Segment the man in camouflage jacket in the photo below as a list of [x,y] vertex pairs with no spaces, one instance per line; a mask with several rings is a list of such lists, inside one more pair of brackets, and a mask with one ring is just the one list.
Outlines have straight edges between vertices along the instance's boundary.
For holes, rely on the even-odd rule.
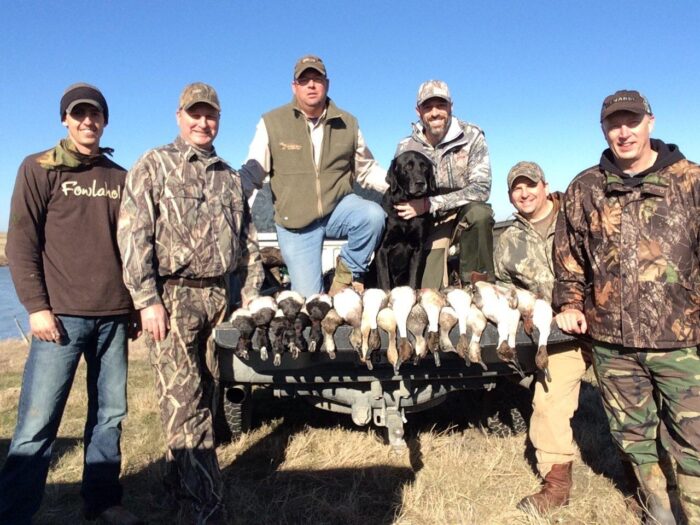
[[[536,452],[538,470],[545,483],[540,491],[521,500],[518,507],[526,511],[531,507],[543,513],[568,503],[572,482],[572,466],[576,451],[570,421],[577,408],[581,379],[587,367],[580,345],[562,342],[548,347],[551,381],[546,382],[542,373],[537,376],[533,400],[533,413],[530,421],[529,436]],[[496,281],[508,285],[514,285],[532,292],[550,303],[554,278],[552,250],[557,215],[559,214],[561,193],[550,193],[541,167],[533,162],[519,162],[510,171],[507,178],[510,200],[516,209],[515,220],[499,237],[494,254]]]
[[697,345],[700,340],[700,166],[685,159],[677,147],[649,137],[655,121],[647,100],[636,91],[619,91],[605,99],[601,113],[602,128],[610,149],[604,150],[599,164],[579,173],[566,191],[555,235],[555,271],[554,304],[563,312],[557,317],[562,330],[589,335],[593,340],[593,360],[614,440],[629,457],[645,493],[650,512],[660,523],[674,523],[664,478],[659,468],[656,438],[661,411],[655,399],[662,399],[670,436],[670,454],[675,458],[683,508],[690,523],[700,522],[700,378],[700,362]]
[[491,174],[489,155],[483,131],[477,126],[452,117],[452,100],[447,84],[439,80],[430,80],[422,83],[418,90],[416,111],[420,121],[413,124],[413,133],[398,144],[395,156],[405,151],[412,150],[421,152],[434,161],[437,195],[426,198],[412,200],[395,206],[400,216],[407,220],[425,213],[431,213],[436,220],[428,239],[433,247],[427,259],[422,283],[423,287],[438,288],[447,283],[446,262],[450,239],[459,237],[460,251],[460,276],[463,282],[471,282],[472,272],[484,273],[493,279],[493,212],[486,202],[490,196]]
[[212,144],[218,132],[220,109],[218,96],[212,87],[202,83],[194,83],[183,89],[177,114],[180,133],[173,143],[147,151],[128,172],[118,227],[118,239],[124,265],[124,281],[140,314],[155,374],[162,421],[168,449],[166,455],[169,471],[165,481],[176,497],[193,502],[193,523],[222,523],[222,479],[215,452],[212,421],[217,398],[218,362],[213,339],[213,329],[224,317],[229,301],[226,274],[237,271],[243,284],[242,298],[245,305],[262,284],[263,275],[256,234],[238,174],[216,154]]

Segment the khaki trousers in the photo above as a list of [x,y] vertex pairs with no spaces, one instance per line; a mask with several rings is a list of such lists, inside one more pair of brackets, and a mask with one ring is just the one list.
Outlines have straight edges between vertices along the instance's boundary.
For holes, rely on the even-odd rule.
[[562,464],[572,462],[577,452],[570,421],[578,406],[581,379],[588,367],[580,347],[571,345],[558,345],[550,349],[549,362],[549,369],[552,381],[546,383],[542,373],[538,374],[533,400],[533,412],[530,423],[529,437],[536,450],[537,467],[542,479],[548,474],[553,464]]

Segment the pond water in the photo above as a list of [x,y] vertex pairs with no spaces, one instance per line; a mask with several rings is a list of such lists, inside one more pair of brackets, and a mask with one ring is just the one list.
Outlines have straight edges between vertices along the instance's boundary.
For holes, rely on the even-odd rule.
[[28,314],[17,298],[8,267],[0,267],[0,339],[17,338],[21,337],[15,318],[26,334],[29,330]]

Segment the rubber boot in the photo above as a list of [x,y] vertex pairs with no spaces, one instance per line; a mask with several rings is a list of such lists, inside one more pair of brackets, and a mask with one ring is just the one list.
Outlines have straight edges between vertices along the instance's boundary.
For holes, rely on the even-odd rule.
[[564,464],[553,464],[549,473],[545,476],[543,485],[540,491],[524,498],[518,503],[517,508],[526,512],[532,509],[536,510],[539,514],[544,514],[554,509],[568,504],[572,485],[572,461]]
[[685,515],[688,524],[693,524],[700,523],[700,477],[683,473],[679,471],[677,474],[677,478],[680,494],[681,506]]
[[640,485],[643,494],[642,498],[648,518],[648,523],[657,523],[660,525],[676,525],[675,517],[672,512],[667,487],[666,479],[658,463],[651,463],[642,465],[633,465],[634,470]]

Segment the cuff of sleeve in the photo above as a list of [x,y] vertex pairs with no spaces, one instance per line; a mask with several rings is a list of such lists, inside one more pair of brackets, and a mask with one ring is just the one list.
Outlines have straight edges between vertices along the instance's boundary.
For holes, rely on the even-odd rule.
[[135,294],[132,294],[132,299],[136,310],[141,310],[149,306],[156,304],[162,304],[161,298],[159,296],[156,290],[146,291]]

